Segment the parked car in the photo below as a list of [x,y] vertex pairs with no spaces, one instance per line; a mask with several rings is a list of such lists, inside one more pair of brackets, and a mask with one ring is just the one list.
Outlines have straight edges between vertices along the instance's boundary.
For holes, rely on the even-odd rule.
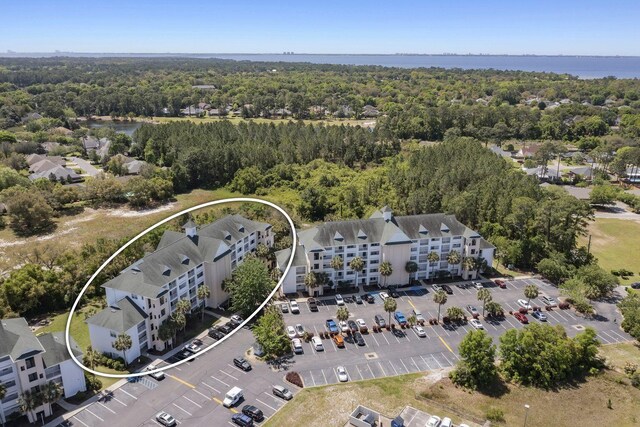
[[453,290],[452,289],[449,285],[444,284],[440,287],[448,294],[451,295],[453,294]]
[[183,349],[183,350],[175,354],[175,358],[179,361],[184,360],[192,356],[194,354],[189,351],[185,349]]
[[393,298],[399,298],[400,296],[400,295],[395,287],[389,287],[389,296]]
[[261,410],[255,406],[251,405],[245,405],[242,409],[243,414],[248,416],[255,421],[259,422],[263,420],[264,419],[264,415],[262,411],[263,410]]
[[495,284],[499,287],[503,289],[505,289],[507,288],[506,283],[505,281],[500,279],[496,279],[495,282]]
[[339,323],[339,327],[341,332],[347,332],[349,329],[349,327],[346,321],[340,321]]
[[355,343],[359,346],[363,346],[367,344],[366,343],[361,333],[359,332],[355,332],[353,335]]
[[315,312],[319,311],[318,310],[317,300],[314,298],[309,298],[307,301],[310,311]]
[[296,324],[295,327],[295,331],[297,335],[301,337],[303,336],[305,332],[304,328],[302,324]]
[[295,338],[297,335],[297,333],[294,327],[292,326],[287,326],[287,334],[289,338]]
[[344,299],[340,294],[336,294],[335,297],[336,303],[339,307],[340,306],[345,304]]
[[288,313],[289,311],[289,305],[286,303],[283,303],[279,304],[282,313]]
[[208,332],[208,336],[216,340],[218,340],[224,337],[225,335],[216,328],[209,328]]
[[234,328],[228,325],[229,324],[226,324],[218,326],[218,330],[224,334],[225,335],[227,335],[232,332]]
[[297,338],[293,338],[292,341],[293,350],[295,354],[301,354],[304,352],[301,339]]
[[551,297],[544,295],[546,296],[542,296],[540,299],[545,305],[552,306],[557,305],[557,303],[555,299]]
[[528,319],[526,315],[518,312],[515,312],[514,315],[515,318],[519,321],[524,324],[528,324]]
[[280,385],[274,385],[272,389],[272,393],[276,396],[277,396],[285,400],[291,400],[293,396],[291,392],[286,388]]
[[382,300],[383,301],[390,297],[389,296],[386,292],[380,292],[379,295]]
[[630,287],[633,289],[640,289],[640,282],[635,282],[630,285]]
[[174,417],[169,414],[169,413],[162,411],[162,412],[157,413],[155,418],[157,422],[166,427],[172,427],[177,425],[177,423]]
[[[159,381],[163,380],[165,377],[165,375],[163,371],[159,371],[154,373],[150,373],[149,376]],[[159,368],[158,367],[158,366],[152,364],[146,367],[146,371],[151,371]]]
[[364,293],[363,299],[369,303],[374,303],[375,301],[375,299],[373,295],[369,293],[365,294]]
[[472,305],[468,305],[467,304],[466,309],[472,316],[478,315],[479,313],[476,307]]
[[433,415],[428,419],[428,420],[425,427],[439,427],[441,422],[441,418],[437,416]]
[[316,351],[324,351],[324,349],[322,341],[319,336],[313,336],[311,340],[313,346]]
[[223,402],[223,406],[229,408],[235,405],[243,399],[243,390],[238,387],[233,387],[226,393]]
[[472,325],[471,326],[478,330],[483,330],[484,328],[481,322],[477,319],[472,319],[468,322]]
[[244,371],[250,371],[252,368],[248,361],[241,357],[238,357],[233,359],[233,361],[234,365]]
[[406,325],[407,321],[406,318],[402,312],[398,311],[397,310],[394,314],[394,317],[397,322],[401,325]]
[[534,311],[531,313],[532,317],[533,317],[542,322],[547,321],[547,315],[540,311]]
[[441,286],[438,284],[432,284],[431,286],[434,292],[437,292],[443,290]]
[[376,314],[374,318],[375,323],[380,327],[384,327],[386,326],[386,322],[383,316]]
[[337,334],[333,336],[333,340],[336,346],[340,348],[343,348],[344,346],[344,339],[342,335],[338,334]]
[[339,366],[336,368],[337,376],[340,382],[347,382],[348,380],[348,376],[346,370],[343,366]]
[[326,322],[326,326],[329,332],[334,333],[340,332],[337,325],[336,322],[332,319],[327,319]]
[[355,295],[354,298],[355,303],[358,304],[363,304],[363,301],[360,295]]
[[231,418],[233,423],[239,426],[244,427],[252,427],[254,426],[253,419],[249,416],[243,413],[236,413],[238,414],[233,414]]
[[413,308],[412,312],[415,317],[417,322],[424,321],[426,320],[420,310]]
[[413,328],[416,333],[419,337],[424,338],[427,336],[425,331],[423,327],[419,325],[414,325]]
[[359,328],[356,322],[352,320],[350,320],[346,322],[348,323],[349,328],[352,332],[356,332],[360,329]]
[[293,314],[299,314],[300,312],[299,305],[296,300],[291,300],[289,303],[292,315]]
[[201,351],[201,347],[194,342],[191,342],[191,343],[185,346],[184,349],[194,354],[199,353],[197,352]]
[[528,310],[532,309],[531,305],[529,304],[527,300],[522,299],[518,299],[517,302],[517,303],[519,306]]
[[234,328],[238,326],[242,323],[244,319],[240,316],[238,315],[232,315],[229,322],[232,323]]
[[450,418],[446,417],[444,418],[443,418],[441,422],[440,427],[452,427],[452,421]]
[[368,332],[368,328],[364,320],[360,318],[356,320],[356,322],[359,328],[359,331],[362,333],[366,333]]
[[481,282],[477,281],[473,281],[472,284],[475,289],[483,289],[484,287],[484,286]]

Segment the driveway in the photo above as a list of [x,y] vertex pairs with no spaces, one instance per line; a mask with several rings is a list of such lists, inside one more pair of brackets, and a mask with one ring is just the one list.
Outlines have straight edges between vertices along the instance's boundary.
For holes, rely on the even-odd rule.
[[86,172],[84,173],[89,176],[93,177],[100,173],[102,171],[96,168],[87,161],[83,159],[76,157],[71,157],[70,159],[81,169]]

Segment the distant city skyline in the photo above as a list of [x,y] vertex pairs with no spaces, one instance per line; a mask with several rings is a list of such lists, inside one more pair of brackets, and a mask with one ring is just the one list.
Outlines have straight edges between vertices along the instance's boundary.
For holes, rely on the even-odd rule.
[[64,0],[57,2],[33,0],[27,10],[20,2],[8,2],[3,5],[3,14],[6,18],[0,28],[0,52],[39,53],[67,52],[84,53],[229,54],[233,53],[262,54],[289,52],[300,54],[407,54],[621,56],[640,56],[640,46],[632,40],[640,40],[640,2],[629,0],[613,0],[607,3],[591,0],[576,1],[544,0],[523,4],[502,0],[439,2],[416,1],[388,2],[378,0],[342,2],[332,0],[309,4],[285,0],[277,3],[252,1],[188,3],[162,0],[115,1],[98,3]]

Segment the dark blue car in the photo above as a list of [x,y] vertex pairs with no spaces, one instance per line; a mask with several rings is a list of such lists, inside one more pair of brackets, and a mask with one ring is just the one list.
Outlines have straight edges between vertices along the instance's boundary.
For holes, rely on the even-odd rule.
[[326,321],[326,326],[329,331],[329,332],[334,333],[335,331],[335,333],[339,332],[338,326],[337,325],[334,320],[330,319],[329,319],[327,320]]
[[399,324],[404,325],[408,322],[407,321],[403,313],[399,311],[396,311],[394,315],[394,317]]

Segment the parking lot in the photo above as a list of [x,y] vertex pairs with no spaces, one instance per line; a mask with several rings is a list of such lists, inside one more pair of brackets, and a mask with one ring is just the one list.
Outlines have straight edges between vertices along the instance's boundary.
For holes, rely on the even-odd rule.
[[[443,368],[453,366],[458,359],[457,348],[464,336],[473,328],[470,324],[425,326],[426,337],[419,337],[413,329],[398,329],[394,331],[372,332],[375,314],[379,314],[388,322],[390,317],[384,310],[380,291],[372,292],[375,302],[358,304],[354,301],[344,302],[350,313],[350,320],[363,319],[370,331],[363,335],[365,346],[359,346],[350,338],[346,338],[344,348],[338,348],[331,339],[322,339],[324,351],[316,351],[311,343],[303,343],[303,353],[294,357],[293,369],[301,373],[306,387],[338,383],[336,367],[345,366],[349,380],[368,379]],[[518,311],[517,299],[525,299],[523,292],[526,285],[535,284],[540,290],[539,298],[545,295],[558,299],[558,291],[556,287],[538,279],[529,278],[507,281],[505,290],[488,281],[482,281],[492,294],[493,300],[502,305],[506,315],[502,320],[481,321],[486,331],[497,343],[500,335],[509,329],[525,327],[509,311]],[[614,304],[599,303],[597,307],[599,315],[587,319],[570,309],[562,311],[556,307],[551,311],[543,311],[547,316],[547,323],[552,325],[561,324],[570,336],[574,336],[588,326],[595,328],[599,339],[604,345],[631,340],[613,321],[616,315]],[[299,300],[300,314],[284,313],[286,326],[302,325],[305,330],[317,335],[326,329],[326,319],[335,319],[338,306],[334,297],[325,297],[318,300],[318,312],[312,312],[306,302]],[[414,308],[421,311],[425,319],[437,318],[438,306],[432,301],[433,291],[429,285],[398,290],[397,309],[409,318]],[[450,284],[453,292],[441,309],[441,318],[448,307],[455,306],[463,309],[470,304],[482,312],[482,304],[477,299],[477,290],[465,282]],[[530,301],[532,306],[545,306],[538,298]],[[540,322],[528,314],[529,323]],[[390,322],[395,323],[393,315]]]

